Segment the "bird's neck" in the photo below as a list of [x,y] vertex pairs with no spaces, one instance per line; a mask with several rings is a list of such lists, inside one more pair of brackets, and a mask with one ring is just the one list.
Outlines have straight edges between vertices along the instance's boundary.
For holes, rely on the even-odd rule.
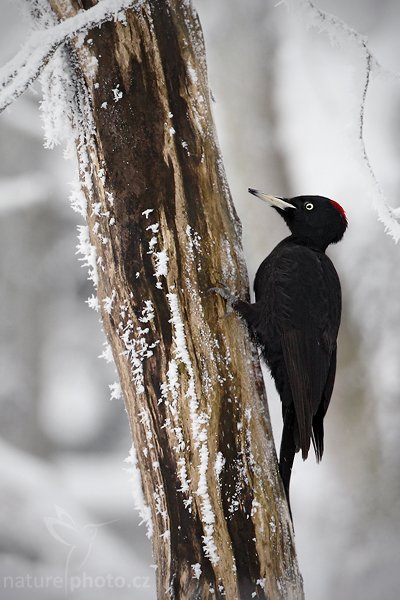
[[307,247],[313,250],[318,252],[325,253],[326,249],[328,245],[320,240],[316,239],[312,239],[305,236],[299,236],[293,233],[288,239],[291,243]]

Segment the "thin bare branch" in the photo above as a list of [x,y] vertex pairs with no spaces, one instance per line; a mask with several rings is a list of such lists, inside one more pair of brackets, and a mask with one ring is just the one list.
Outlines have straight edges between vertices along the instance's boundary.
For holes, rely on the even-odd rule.
[[363,160],[372,182],[375,193],[373,203],[379,219],[383,224],[387,233],[393,238],[396,243],[400,240],[400,215],[399,210],[390,206],[376,175],[368,154],[364,134],[365,110],[372,72],[400,82],[400,74],[391,71],[382,66],[369,48],[368,39],[335,15],[319,9],[312,0],[303,0],[302,5],[310,11],[310,24],[327,33],[333,43],[340,44],[344,38],[351,39],[361,50],[365,58],[366,66],[359,113],[359,138]]

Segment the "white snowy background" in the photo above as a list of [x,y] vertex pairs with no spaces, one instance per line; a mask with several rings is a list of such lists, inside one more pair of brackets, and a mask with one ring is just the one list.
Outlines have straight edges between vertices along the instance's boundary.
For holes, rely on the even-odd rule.
[[[319,10],[333,13],[349,27],[322,18],[307,0],[278,4],[261,0],[196,0],[206,40],[210,83],[216,102],[214,110],[228,178],[243,227],[243,242],[251,280],[260,262],[286,232],[283,222],[266,205],[247,194],[249,185],[278,195],[319,194],[334,198],[346,208],[350,227],[341,244],[329,250],[342,279],[344,305],[336,386],[326,421],[326,452],[321,464],[296,458],[292,484],[292,499],[298,555],[308,600],[391,600],[397,598],[400,581],[400,405],[400,301],[399,248],[378,221],[374,203],[382,208],[382,195],[394,207],[399,206],[400,186],[400,5],[397,0],[314,0]],[[134,508],[130,478],[124,462],[131,444],[127,421],[121,400],[110,400],[109,386],[115,379],[114,369],[100,358],[104,342],[97,315],[84,303],[93,290],[75,256],[77,216],[67,202],[75,176],[75,163],[64,159],[62,149],[45,150],[39,113],[40,87],[36,85],[0,116],[0,269],[1,287],[0,344],[0,443],[2,458],[0,465],[0,588],[12,580],[15,588],[2,591],[3,598],[110,598],[155,598],[151,548]],[[21,17],[17,2],[0,0],[0,65],[13,56],[29,34],[29,23]],[[364,142],[376,179],[370,174],[359,138],[361,104],[366,76],[365,35],[374,58],[364,115]],[[280,405],[272,383],[265,372],[276,440],[280,439]],[[64,589],[65,574],[74,575],[78,590]]]

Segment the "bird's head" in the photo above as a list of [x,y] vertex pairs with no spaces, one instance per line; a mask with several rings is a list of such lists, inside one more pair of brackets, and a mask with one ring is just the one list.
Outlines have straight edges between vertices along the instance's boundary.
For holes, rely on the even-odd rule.
[[336,201],[320,196],[298,196],[288,199],[274,196],[249,188],[250,193],[269,203],[283,217],[293,236],[305,245],[315,247],[324,251],[330,243],[336,243],[342,239],[348,224],[344,209]]

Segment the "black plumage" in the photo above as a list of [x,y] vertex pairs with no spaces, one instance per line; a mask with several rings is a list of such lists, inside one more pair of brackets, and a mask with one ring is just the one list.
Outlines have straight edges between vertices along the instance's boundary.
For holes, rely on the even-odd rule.
[[215,288],[245,320],[262,350],[263,355],[273,377],[282,402],[283,430],[280,451],[279,466],[288,502],[290,478],[295,453],[301,449],[303,459],[307,458],[312,439],[317,461],[322,458],[324,447],[324,431],[323,422],[332,394],[336,368],[336,343],[341,313],[341,290],[338,275],[330,259],[326,256],[325,251],[329,244],[339,242],[348,226],[346,216],[341,206],[334,201],[320,196],[300,196],[289,199],[278,198],[250,189],[251,193],[270,203],[284,219],[292,234],[279,243],[262,263],[257,272],[254,284],[256,302],[251,304],[235,298],[225,289]]

